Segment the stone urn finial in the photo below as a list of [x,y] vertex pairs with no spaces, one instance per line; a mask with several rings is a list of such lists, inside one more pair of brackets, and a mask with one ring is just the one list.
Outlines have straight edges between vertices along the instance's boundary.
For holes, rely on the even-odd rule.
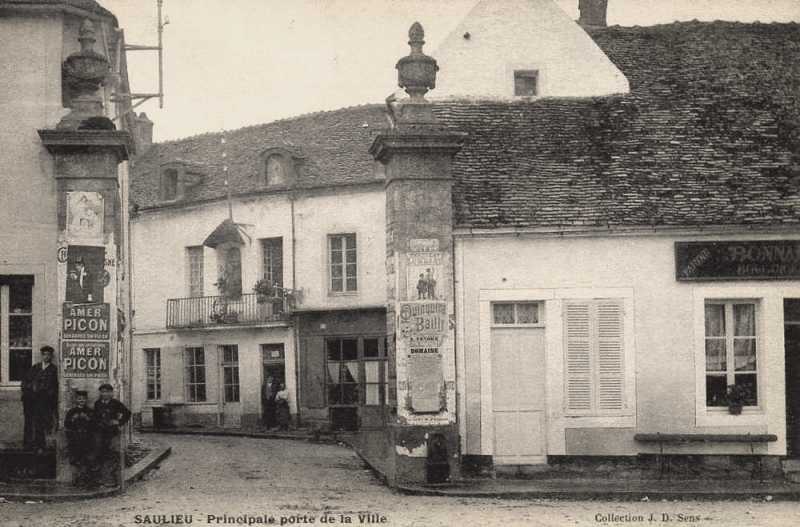
[[72,54],[65,60],[62,66],[62,76],[63,86],[69,93],[69,105],[72,110],[59,124],[59,128],[77,129],[85,120],[95,117],[104,117],[102,101],[96,93],[110,72],[110,64],[107,58],[93,50],[96,41],[94,25],[91,20],[85,19],[80,28],[78,39],[81,47],[80,51]]
[[409,28],[409,44],[411,48],[410,54],[400,59],[395,67],[398,71],[398,85],[408,93],[413,103],[426,103],[424,96],[429,90],[435,88],[436,73],[439,69],[435,59],[424,54],[422,50],[424,43],[424,30],[420,22],[416,22]]

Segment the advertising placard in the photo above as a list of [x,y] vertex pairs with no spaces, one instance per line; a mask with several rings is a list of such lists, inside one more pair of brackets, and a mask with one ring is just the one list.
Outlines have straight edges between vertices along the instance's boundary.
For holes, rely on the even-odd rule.
[[62,341],[61,360],[64,377],[91,378],[104,378],[109,376],[109,344],[105,342],[73,341]]
[[64,303],[62,314],[62,338],[68,340],[72,339],[85,340],[109,340],[109,334],[110,308],[108,303],[96,304],[68,304]]

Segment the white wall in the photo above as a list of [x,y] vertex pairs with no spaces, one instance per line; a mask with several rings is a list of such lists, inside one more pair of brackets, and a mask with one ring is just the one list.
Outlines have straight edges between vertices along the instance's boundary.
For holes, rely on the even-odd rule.
[[[481,299],[511,297],[517,300],[545,300],[547,343],[549,454],[629,454],[652,451],[652,447],[633,442],[633,433],[661,432],[690,433],[744,432],[776,434],[780,440],[768,446],[768,454],[785,453],[784,355],[782,317],[782,297],[800,297],[800,283],[783,281],[710,282],[688,283],[675,281],[674,241],[681,240],[790,239],[798,236],[781,235],[765,236],[751,235],[698,236],[661,235],[532,237],[528,235],[456,239],[456,255],[459,383],[462,397],[462,428],[467,454],[485,454],[491,439],[481,432],[482,420],[492,410],[481,377],[491,353],[486,338],[488,312],[481,316]],[[629,290],[635,352],[635,414],[631,420],[566,418],[561,403],[563,384],[559,366],[563,359],[559,298],[622,297]],[[759,357],[760,408],[735,417],[724,412],[710,417],[701,411],[696,396],[700,379],[696,365],[704,368],[702,348],[704,298],[760,298],[761,332]],[[717,445],[684,447],[682,452],[749,453],[749,445]],[[767,452],[766,448],[758,446],[756,452]]]
[[486,0],[479,3],[431,55],[436,58],[440,67],[436,87],[430,94],[430,98],[514,99],[513,73],[515,69],[539,71],[539,95],[547,97],[574,97],[599,96],[629,92],[628,80],[578,24],[566,14],[551,0]]

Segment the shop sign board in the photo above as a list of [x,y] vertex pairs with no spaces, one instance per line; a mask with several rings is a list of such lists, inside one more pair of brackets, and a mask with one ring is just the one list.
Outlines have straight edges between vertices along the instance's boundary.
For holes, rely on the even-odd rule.
[[800,280],[800,240],[760,240],[756,241],[679,242],[675,242],[676,280],[681,281],[752,280]]

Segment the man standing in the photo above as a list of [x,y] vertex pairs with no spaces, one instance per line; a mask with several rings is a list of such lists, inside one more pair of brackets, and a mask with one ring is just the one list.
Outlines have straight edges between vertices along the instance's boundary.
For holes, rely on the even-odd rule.
[[77,474],[75,480],[76,485],[81,486],[88,485],[89,469],[89,462],[92,444],[93,411],[87,406],[88,393],[82,390],[75,391],[76,405],[66,413],[64,422],[67,438],[70,463],[77,467]]
[[276,426],[276,403],[275,398],[279,388],[278,384],[270,374],[267,378],[262,386],[262,391],[261,395],[262,401],[262,415],[264,427],[268,430]]
[[108,485],[114,486],[118,484],[117,477],[120,454],[113,449],[112,441],[120,433],[120,428],[126,424],[131,417],[131,413],[125,405],[113,397],[113,387],[106,383],[99,387],[100,396],[94,406],[94,424],[91,459],[90,460],[91,466],[92,484],[98,484],[104,468],[106,469]]
[[58,394],[58,380],[57,367],[51,362],[55,351],[51,346],[45,346],[40,349],[41,361],[30,368],[21,384],[24,419],[24,448],[29,449],[36,449],[37,453],[41,453],[46,445],[46,435],[52,432],[53,424],[57,422]]

